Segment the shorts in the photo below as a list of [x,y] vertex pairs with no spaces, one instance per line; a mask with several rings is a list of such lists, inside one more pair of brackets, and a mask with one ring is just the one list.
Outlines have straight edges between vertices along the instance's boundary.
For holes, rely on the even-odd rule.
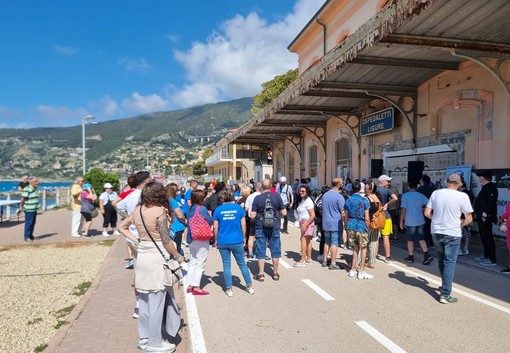
[[[351,230],[347,229],[347,234],[349,239],[349,243],[351,246],[354,245],[358,245],[362,248],[367,247],[369,241],[368,240],[368,232]],[[388,220],[391,222],[391,219]]]
[[383,236],[391,236],[389,235],[393,234],[393,223],[391,218],[387,218],[385,222],[385,226],[380,232],[382,237]]
[[80,212],[81,214],[84,218],[86,222],[88,222],[92,221],[92,217],[91,213],[84,212]]
[[255,220],[251,220],[249,226],[249,231],[248,235],[251,236],[255,236]]
[[339,232],[335,231],[324,231],[325,244],[329,245],[330,246],[338,246],[339,244]]
[[466,227],[462,227],[461,234],[462,232],[462,238],[460,239],[467,239],[471,237],[471,226],[464,226]]
[[421,225],[417,226],[406,226],[406,232],[407,240],[410,241],[414,241],[415,238],[419,241],[420,241],[425,239],[424,232],[424,225]]
[[281,258],[281,249],[280,230],[270,229],[255,229],[255,254],[257,259],[265,259],[266,253],[267,244],[269,244],[269,248],[271,253],[271,258]]
[[[304,233],[301,230],[301,236],[307,237],[311,237],[313,234],[314,226],[314,222],[311,222],[309,226],[307,228]],[[307,220],[302,220],[299,222],[300,226],[305,223],[306,223]]]

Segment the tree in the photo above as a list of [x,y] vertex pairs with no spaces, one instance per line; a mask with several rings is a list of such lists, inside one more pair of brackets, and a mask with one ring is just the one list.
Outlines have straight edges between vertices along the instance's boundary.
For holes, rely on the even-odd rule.
[[97,194],[100,194],[104,188],[104,184],[108,182],[108,183],[112,184],[114,190],[119,192],[120,186],[119,176],[115,173],[110,172],[110,173],[103,172],[100,168],[92,168],[84,177],[85,181],[93,186]]
[[298,68],[293,70],[289,70],[286,74],[275,76],[275,78],[262,84],[263,90],[258,94],[254,97],[254,101],[251,110],[254,113],[261,111],[266,105],[270,103],[288,87],[298,76]]

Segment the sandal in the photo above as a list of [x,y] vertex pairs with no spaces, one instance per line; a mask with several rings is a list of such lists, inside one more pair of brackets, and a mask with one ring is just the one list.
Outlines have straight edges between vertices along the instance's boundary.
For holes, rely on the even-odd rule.
[[274,279],[272,280],[278,281],[280,279],[280,275],[278,273],[274,273],[272,278]]
[[264,274],[258,274],[254,276],[254,279],[260,282],[264,282],[265,277]]

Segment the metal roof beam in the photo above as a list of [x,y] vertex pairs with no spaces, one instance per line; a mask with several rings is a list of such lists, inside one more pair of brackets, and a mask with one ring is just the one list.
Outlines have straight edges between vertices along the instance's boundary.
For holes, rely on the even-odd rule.
[[286,127],[293,127],[297,128],[312,127],[322,127],[326,126],[326,121],[309,120],[289,121],[266,120],[259,125],[259,126],[263,126]]
[[275,113],[280,114],[285,114],[308,115],[324,115],[321,113],[340,114],[338,115],[347,114],[351,114],[355,108],[344,107],[328,106],[299,105],[288,105]]
[[303,94],[305,96],[329,97],[344,98],[348,98],[373,99],[372,95],[367,95],[367,92],[372,93],[376,93],[381,95],[396,96],[416,96],[416,91],[415,89],[407,91],[400,91],[377,89],[379,90],[370,90],[366,89],[362,91],[363,90],[355,90],[351,91],[332,89],[319,89],[315,88]]
[[491,52],[510,54],[510,45],[496,42],[482,41],[461,39],[436,37],[405,34],[397,34],[393,33],[383,37],[380,41],[384,43],[393,43],[397,44],[421,46],[459,49]]
[[458,63],[452,62],[433,61],[425,60],[404,59],[400,59],[379,57],[357,56],[352,62],[357,64],[374,65],[378,65],[396,67],[402,67],[422,69],[443,70],[458,70]]

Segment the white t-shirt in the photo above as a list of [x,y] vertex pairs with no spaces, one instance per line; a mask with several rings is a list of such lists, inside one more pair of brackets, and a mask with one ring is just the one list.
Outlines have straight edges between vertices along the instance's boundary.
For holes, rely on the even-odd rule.
[[431,233],[436,234],[450,235],[452,236],[461,237],[461,213],[465,214],[472,213],[473,211],[468,195],[466,193],[450,189],[441,189],[433,192],[427,204],[427,208],[431,208],[433,211],[431,226]]
[[[127,196],[127,197],[122,200],[116,205],[118,210],[130,216],[140,202],[140,198],[142,190],[136,189]],[[138,232],[135,225],[131,224],[129,227],[130,232],[134,235],[138,237]]]
[[112,193],[104,192],[99,196],[99,199],[102,200],[104,205],[108,204],[110,201],[110,203],[115,200],[118,196],[116,192],[113,191]]
[[311,198],[307,197],[306,199],[302,200],[297,208],[297,211],[298,221],[307,220],[311,217],[308,211],[309,210],[314,208],[314,204]]
[[255,197],[261,194],[261,192],[257,191],[249,195],[245,202],[245,208],[247,211],[247,213],[249,216],[252,210],[253,200],[254,202]]

